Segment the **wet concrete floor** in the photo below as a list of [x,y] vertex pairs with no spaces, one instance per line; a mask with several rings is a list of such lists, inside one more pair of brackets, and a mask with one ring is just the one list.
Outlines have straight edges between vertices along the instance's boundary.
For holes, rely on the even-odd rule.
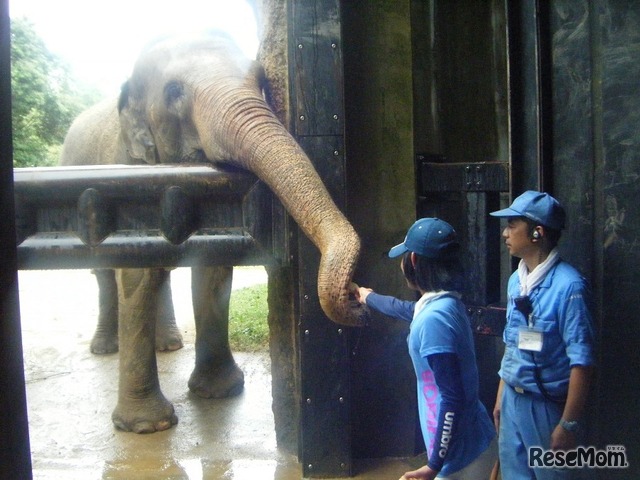
[[[90,353],[89,346],[97,318],[97,288],[94,276],[87,270],[49,271],[20,271],[19,276],[24,357],[33,470],[34,479],[79,480],[97,479],[132,480],[152,479],[219,480],[291,480],[303,478],[296,456],[279,450],[276,444],[271,403],[270,359],[267,352],[234,354],[245,375],[245,391],[237,397],[219,400],[202,399],[190,393],[186,385],[194,363],[194,327],[190,301],[190,274],[188,269],[177,269],[171,274],[177,320],[183,332],[185,346],[180,351],[157,354],[160,383],[165,395],[174,405],[180,423],[167,431],[144,435],[117,431],[111,422],[111,413],[117,401],[118,371],[118,354],[97,356]],[[421,458],[363,460],[354,462],[354,479],[398,479],[405,471],[418,467]],[[233,288],[267,280],[263,268],[235,268]]]

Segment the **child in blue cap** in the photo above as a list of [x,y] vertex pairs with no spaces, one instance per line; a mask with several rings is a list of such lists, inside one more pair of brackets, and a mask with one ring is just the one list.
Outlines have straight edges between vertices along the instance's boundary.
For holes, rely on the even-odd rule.
[[428,457],[427,465],[403,475],[400,480],[417,479],[425,480],[440,479],[487,480],[497,457],[496,433],[490,417],[478,396],[478,376],[473,337],[465,306],[457,293],[463,277],[459,259],[459,246],[454,229],[448,223],[436,218],[423,218],[414,223],[409,229],[404,242],[390,249],[389,258],[403,257],[401,267],[409,287],[420,292],[421,298],[415,303],[377,294],[368,288],[358,287],[356,295],[361,303],[388,315],[410,321],[410,330],[407,341],[417,380],[419,417]]
[[501,379],[494,412],[494,421],[499,434],[499,453],[502,478],[506,480],[535,479],[567,479],[579,473],[575,470],[541,467],[540,462],[528,463],[533,452],[576,449],[594,364],[594,335],[591,316],[588,306],[588,285],[579,272],[559,257],[556,247],[565,224],[565,211],[556,199],[546,193],[528,190],[514,200],[510,207],[489,214],[508,219],[502,234],[510,254],[521,259],[518,268],[509,279],[507,295],[507,320],[503,336],[505,351],[499,372]]

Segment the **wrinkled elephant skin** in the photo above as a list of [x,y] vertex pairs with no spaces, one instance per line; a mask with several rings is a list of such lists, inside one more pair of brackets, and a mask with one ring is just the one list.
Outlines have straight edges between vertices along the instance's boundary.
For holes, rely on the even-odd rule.
[[[93,270],[97,281],[99,290],[99,305],[98,324],[90,345],[90,352],[100,355],[115,353],[119,350],[118,331],[118,297],[117,284],[114,271],[106,269]],[[183,339],[176,322],[172,299],[169,270],[165,270],[163,274],[160,289],[156,317],[156,326],[155,339],[157,351],[174,351],[183,347]]]

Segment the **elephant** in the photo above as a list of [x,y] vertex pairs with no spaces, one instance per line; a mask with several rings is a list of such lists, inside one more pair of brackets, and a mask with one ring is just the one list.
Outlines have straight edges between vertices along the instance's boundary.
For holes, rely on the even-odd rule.
[[[333,200],[307,155],[275,115],[265,99],[265,74],[259,62],[246,58],[230,37],[219,31],[161,37],[143,49],[135,63],[131,76],[122,86],[119,98],[106,100],[80,114],[72,124],[65,138],[60,165],[201,163],[224,164],[251,171],[269,187],[320,253],[317,281],[320,306],[329,319],[341,325],[362,326],[368,314],[352,297],[352,279],[360,253],[360,237]],[[173,407],[160,390],[156,363],[154,333],[157,315],[166,299],[169,275],[167,269],[151,269],[118,269],[106,281],[118,295],[119,381],[118,401],[111,418],[120,430],[147,433],[168,429],[178,421]],[[228,310],[233,267],[192,267],[192,297],[196,327],[195,366],[188,383],[190,390],[203,397],[224,397],[241,391],[244,377],[235,362],[228,343]],[[163,325],[171,325],[170,313]]]

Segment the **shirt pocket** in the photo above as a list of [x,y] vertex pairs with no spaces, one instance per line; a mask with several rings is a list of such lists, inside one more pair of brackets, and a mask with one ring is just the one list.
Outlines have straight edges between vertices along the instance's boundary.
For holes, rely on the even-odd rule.
[[527,325],[524,315],[517,310],[513,309],[508,315],[508,320],[505,327],[504,334],[504,340],[506,344],[514,346],[518,345],[519,332],[520,328]]
[[509,345],[517,346],[518,342],[519,331],[520,327],[525,324],[518,324],[514,322],[508,322],[505,327],[504,336],[505,343]]

